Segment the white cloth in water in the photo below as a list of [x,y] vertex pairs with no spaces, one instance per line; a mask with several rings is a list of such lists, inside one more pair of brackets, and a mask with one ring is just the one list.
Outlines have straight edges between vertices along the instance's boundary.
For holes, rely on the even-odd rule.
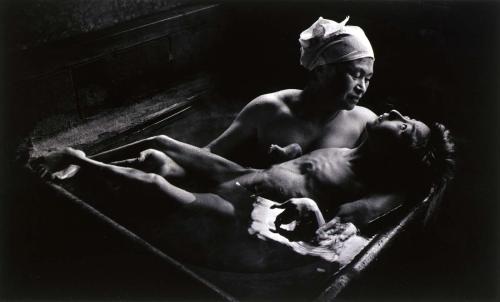
[[367,57],[374,58],[374,53],[371,45],[363,30],[357,26],[345,26],[350,17],[348,17],[340,23],[320,17],[315,23],[301,33],[299,40],[301,47],[300,64],[309,70],[313,70],[315,67],[327,64],[349,61]]
[[[338,263],[344,265],[350,262],[356,254],[357,254],[365,247],[368,242],[367,238],[357,235],[357,228],[351,223],[340,223],[333,229],[327,232],[325,236],[320,236],[318,245],[314,245],[301,241],[293,242],[281,235],[272,231],[275,230],[274,222],[276,218],[283,210],[278,208],[271,209],[271,205],[277,205],[278,203],[272,201],[261,197],[256,197],[251,215],[252,222],[248,230],[250,234],[255,235],[259,238],[265,240],[271,240],[288,246],[296,252],[302,255],[308,255],[320,257],[326,261]],[[292,230],[295,224],[291,223],[290,225],[281,226],[285,229]]]

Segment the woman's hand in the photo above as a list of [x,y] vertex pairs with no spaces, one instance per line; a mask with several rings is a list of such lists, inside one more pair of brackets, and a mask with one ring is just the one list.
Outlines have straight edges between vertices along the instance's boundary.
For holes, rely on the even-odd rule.
[[333,219],[319,227],[316,231],[316,235],[320,236],[319,237],[319,238],[323,238],[327,236],[329,232],[335,232],[337,228],[336,227],[338,223],[341,223],[341,219],[338,217],[334,217]]
[[[277,216],[275,220],[275,224],[276,232],[292,241],[307,241],[313,239],[315,233],[318,228],[325,223],[324,219],[316,203],[312,199],[306,198],[292,198],[281,204],[272,206],[271,208],[275,208],[284,209],[284,211]],[[295,228],[292,230],[283,229],[282,226],[293,222],[296,222]]]

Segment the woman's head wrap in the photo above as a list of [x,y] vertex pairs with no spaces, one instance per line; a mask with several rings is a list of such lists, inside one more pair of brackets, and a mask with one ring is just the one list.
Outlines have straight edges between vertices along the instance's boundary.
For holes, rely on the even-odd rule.
[[371,45],[363,30],[357,26],[346,26],[349,17],[340,23],[320,17],[311,27],[301,33],[299,40],[301,47],[301,53],[300,62],[306,69],[311,70],[318,66],[333,63],[349,61],[367,57],[374,58],[374,53]]

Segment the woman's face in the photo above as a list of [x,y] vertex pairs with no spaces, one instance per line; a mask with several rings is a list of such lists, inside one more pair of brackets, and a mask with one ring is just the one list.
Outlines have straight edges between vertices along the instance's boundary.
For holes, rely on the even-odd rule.
[[427,138],[430,133],[429,127],[420,121],[404,116],[396,110],[391,110],[390,112],[382,114],[375,120],[367,124],[367,130],[369,137],[374,138],[380,143],[381,147],[388,148],[387,144],[392,142],[398,145],[405,146],[415,145],[427,139]]
[[373,58],[362,58],[356,60],[323,66],[318,72],[318,81],[320,85],[322,93],[335,104],[335,109],[351,110],[356,106],[361,98],[367,91],[373,72]]

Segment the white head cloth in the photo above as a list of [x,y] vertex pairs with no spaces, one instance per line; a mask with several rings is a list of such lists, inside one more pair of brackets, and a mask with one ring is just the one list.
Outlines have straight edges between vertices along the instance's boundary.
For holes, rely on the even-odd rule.
[[301,32],[299,40],[301,47],[301,53],[300,62],[306,69],[311,70],[318,66],[328,64],[355,60],[361,58],[370,57],[374,59],[374,53],[371,45],[363,30],[357,26],[345,26],[350,17],[348,17],[340,23],[320,17],[311,27]]

